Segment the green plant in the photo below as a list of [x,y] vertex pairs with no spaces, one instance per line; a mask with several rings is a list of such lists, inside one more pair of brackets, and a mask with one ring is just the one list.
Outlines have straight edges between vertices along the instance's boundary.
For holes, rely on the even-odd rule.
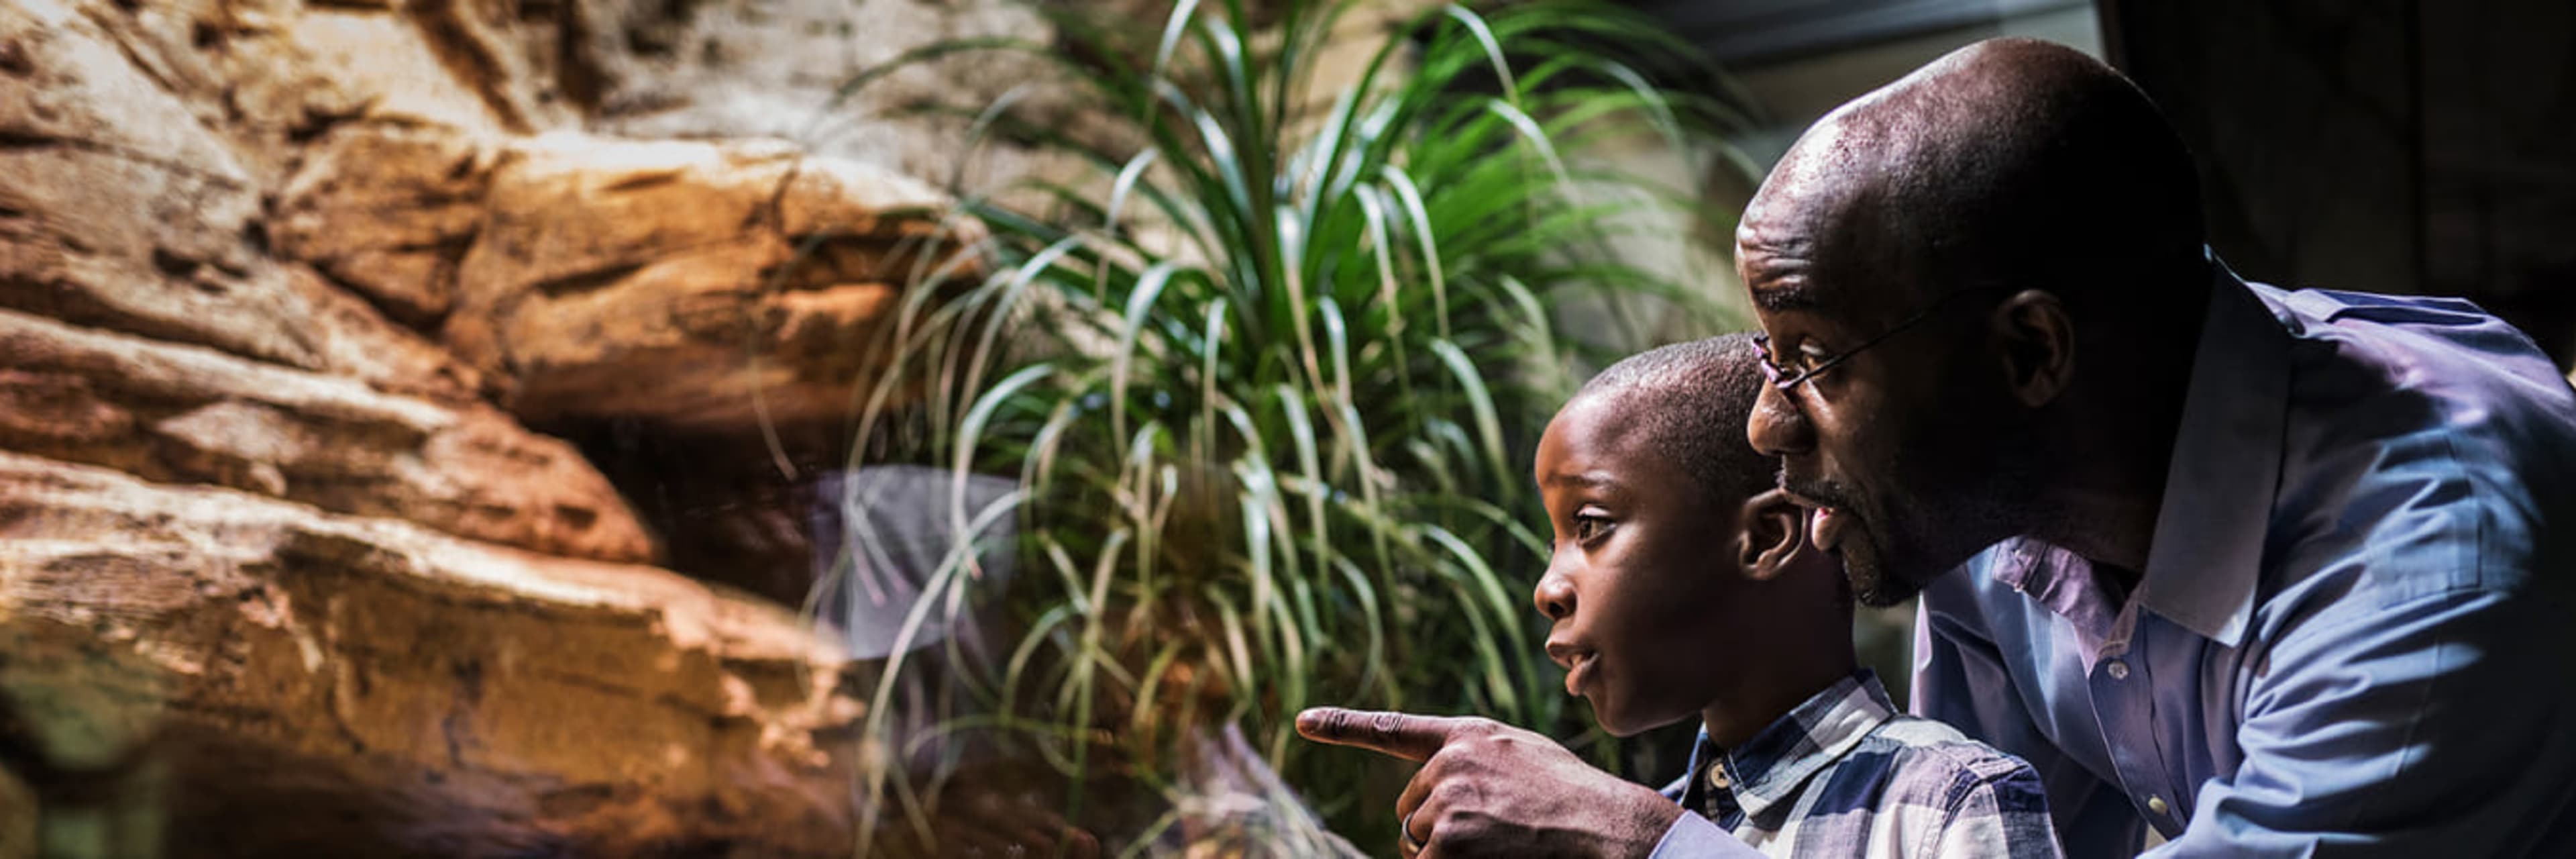
[[[988,231],[965,250],[991,274],[961,289],[912,289],[878,357],[892,367],[862,414],[862,451],[977,474],[1015,475],[1020,490],[989,508],[946,511],[962,534],[1017,516],[1021,580],[1009,598],[1017,635],[991,674],[965,683],[992,714],[950,729],[1005,731],[1077,783],[1069,816],[1083,817],[1079,785],[1105,772],[1157,788],[1174,784],[1194,735],[1233,724],[1343,831],[1378,839],[1394,830],[1383,801],[1356,802],[1355,786],[1402,778],[1356,752],[1303,748],[1293,740],[1292,715],[1314,704],[1476,713],[1563,733],[1574,725],[1525,598],[1549,551],[1526,467],[1528,443],[1574,385],[1573,364],[1601,359],[1554,328],[1566,302],[1646,296],[1717,325],[1698,293],[1622,259],[1612,244],[1640,205],[1687,212],[1686,199],[1572,157],[1588,146],[1647,127],[1678,149],[1703,142],[1713,103],[1656,89],[1643,70],[1687,63],[1687,49],[1631,14],[1601,4],[1518,4],[1485,13],[1441,7],[1394,34],[1325,108],[1305,110],[1315,66],[1346,7],[1287,1],[1258,29],[1239,0],[1214,9],[1183,0],[1151,45],[1128,45],[1063,15],[1057,21],[1086,51],[990,40],[937,46],[905,61],[972,50],[1016,50],[1046,59],[1131,127],[1126,148],[1075,141],[998,108],[976,112],[978,128],[1073,154],[1099,172],[1093,183],[1032,182],[960,206]],[[974,603],[973,554],[958,551],[933,579],[910,624]]]

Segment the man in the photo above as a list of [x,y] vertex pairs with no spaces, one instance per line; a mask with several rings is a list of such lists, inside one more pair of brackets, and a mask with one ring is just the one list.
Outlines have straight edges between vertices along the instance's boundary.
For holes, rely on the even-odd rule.
[[[1967,48],[1836,111],[1803,136],[1758,193],[1738,232],[1738,263],[1758,310],[1775,379],[1747,430],[1756,447],[1783,458],[1783,485],[1810,503],[1816,541],[1839,551],[1861,599],[1888,604],[1923,589],[1916,709],[2028,759],[2039,769],[2070,856],[2125,855],[2157,832],[2160,856],[2488,856],[2562,852],[2576,840],[2576,730],[2576,617],[2569,595],[2576,485],[2576,395],[2520,333],[2458,301],[2278,290],[2246,284],[2203,254],[2193,173],[2184,151],[2143,95],[2098,62],[2047,43],[2000,39]],[[1481,839],[1441,857],[1503,855],[1508,838],[1547,827],[1601,833],[1599,855],[1646,855],[1634,831],[1659,819],[1633,796],[1589,775],[1554,768],[1539,783],[1486,780],[1451,789],[1483,800],[1456,812]],[[1405,721],[1329,714],[1315,718],[1368,741],[1414,729]],[[1547,759],[1517,743],[1510,754],[1471,743],[1479,772]]]

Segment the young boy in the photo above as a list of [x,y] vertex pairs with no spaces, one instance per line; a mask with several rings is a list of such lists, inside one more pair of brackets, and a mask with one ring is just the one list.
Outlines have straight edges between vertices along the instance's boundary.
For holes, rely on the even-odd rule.
[[1851,640],[1852,604],[1838,561],[1807,543],[1804,513],[1772,488],[1775,465],[1748,446],[1744,428],[1762,381],[1750,337],[1736,335],[1654,349],[1622,361],[1593,378],[1550,422],[1537,450],[1535,475],[1555,532],[1551,565],[1534,593],[1538,608],[1553,621],[1546,652],[1568,670],[1567,690],[1588,699],[1602,727],[1622,737],[1697,716],[1703,727],[1689,771],[1663,792],[1692,812],[1663,835],[1656,857],[1688,856],[1722,847],[1728,833],[1767,855],[1811,857],[2053,857],[2059,853],[2038,776],[2027,765],[1936,722],[1898,714],[1874,673],[1857,668]]

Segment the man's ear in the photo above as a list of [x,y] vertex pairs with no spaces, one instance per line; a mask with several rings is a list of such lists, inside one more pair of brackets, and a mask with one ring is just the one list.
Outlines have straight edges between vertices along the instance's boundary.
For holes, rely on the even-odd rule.
[[1749,579],[1768,582],[1784,571],[1806,544],[1806,510],[1791,501],[1784,490],[1773,489],[1748,498],[1738,516],[1738,566]]
[[1990,316],[1990,330],[2000,348],[2007,384],[2015,399],[2034,409],[2053,401],[2069,385],[2075,365],[2075,327],[2062,300],[2045,290],[2023,290],[2005,299]]

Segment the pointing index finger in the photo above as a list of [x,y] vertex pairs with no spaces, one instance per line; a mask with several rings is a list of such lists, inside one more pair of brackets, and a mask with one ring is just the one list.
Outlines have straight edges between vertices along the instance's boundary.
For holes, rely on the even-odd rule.
[[1465,718],[1427,716],[1385,711],[1366,711],[1332,707],[1319,707],[1302,711],[1295,720],[1298,733],[1313,741],[1368,749],[1418,762],[1426,761],[1473,721]]

